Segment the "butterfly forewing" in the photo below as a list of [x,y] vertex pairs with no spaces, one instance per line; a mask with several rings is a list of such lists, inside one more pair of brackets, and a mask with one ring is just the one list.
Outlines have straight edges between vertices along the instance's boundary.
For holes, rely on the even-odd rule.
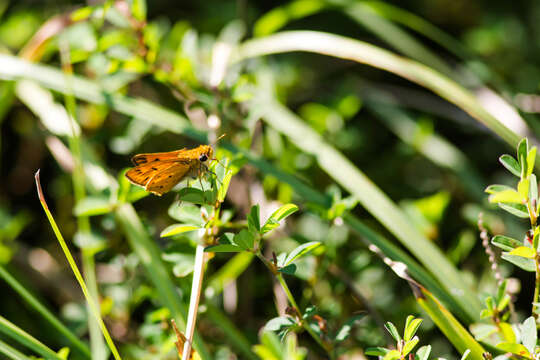
[[144,163],[127,171],[126,176],[130,182],[143,187],[148,191],[161,195],[174,187],[189,171],[191,167],[190,162],[183,160],[158,160],[147,163]]
[[143,164],[160,161],[171,160],[176,159],[180,157],[181,153],[186,151],[185,147],[184,149],[169,152],[149,153],[135,155],[131,160],[133,164],[137,166]]

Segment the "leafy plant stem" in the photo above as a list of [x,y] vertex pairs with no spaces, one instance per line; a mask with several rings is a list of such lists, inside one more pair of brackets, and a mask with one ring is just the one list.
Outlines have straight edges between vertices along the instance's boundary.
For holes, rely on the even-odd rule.
[[116,360],[121,360],[120,355],[101,317],[99,309],[93,298],[90,295],[88,288],[68,247],[49,209],[43,194],[39,177],[39,169],[35,175],[36,185],[39,199],[53,230],[71,268],[82,290],[92,313],[99,325],[107,343],[113,355]]
[[540,288],[540,255],[537,253],[535,257],[535,288],[533,296],[532,307],[532,315],[537,319],[539,315],[538,312],[538,307],[537,305],[539,300]]

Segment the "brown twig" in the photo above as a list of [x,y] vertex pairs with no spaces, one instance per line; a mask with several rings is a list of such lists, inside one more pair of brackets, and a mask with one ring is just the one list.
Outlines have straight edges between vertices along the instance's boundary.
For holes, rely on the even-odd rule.
[[504,280],[500,272],[494,251],[493,250],[490,245],[490,241],[487,229],[485,227],[483,221],[483,213],[479,213],[478,218],[478,227],[480,231],[480,237],[482,241],[482,246],[483,246],[488,257],[489,262],[490,262],[493,273],[498,285],[500,286]]

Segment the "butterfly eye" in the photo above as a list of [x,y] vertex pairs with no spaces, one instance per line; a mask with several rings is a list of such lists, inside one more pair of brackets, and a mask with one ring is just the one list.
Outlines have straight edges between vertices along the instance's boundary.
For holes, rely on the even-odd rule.
[[208,158],[206,154],[201,154],[203,155],[200,155],[199,159],[201,162],[205,162]]

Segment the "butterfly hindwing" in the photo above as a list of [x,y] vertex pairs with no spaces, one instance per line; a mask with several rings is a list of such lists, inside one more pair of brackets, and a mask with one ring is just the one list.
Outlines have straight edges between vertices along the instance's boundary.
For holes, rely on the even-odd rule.
[[149,181],[145,186],[145,190],[160,195],[169,191],[187,175],[190,172],[191,168],[190,164],[185,162],[175,162],[170,166],[163,170],[156,173]]

